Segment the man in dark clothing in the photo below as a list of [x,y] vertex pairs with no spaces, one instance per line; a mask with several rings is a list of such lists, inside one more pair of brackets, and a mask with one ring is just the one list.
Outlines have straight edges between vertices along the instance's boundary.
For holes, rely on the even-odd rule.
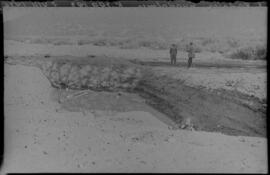
[[192,64],[192,59],[195,58],[195,50],[192,42],[191,41],[188,47],[187,46],[188,58],[188,68],[190,68]]
[[176,64],[177,49],[177,48],[176,44],[172,44],[170,48],[170,54],[171,62],[172,66],[174,64]]

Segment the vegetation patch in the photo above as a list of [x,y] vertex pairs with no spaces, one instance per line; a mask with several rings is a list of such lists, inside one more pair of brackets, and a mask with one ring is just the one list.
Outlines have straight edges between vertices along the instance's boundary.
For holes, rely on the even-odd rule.
[[266,58],[267,50],[266,46],[262,45],[257,45],[256,47],[252,46],[242,47],[235,50],[226,57],[228,57],[234,59],[252,60],[265,60]]

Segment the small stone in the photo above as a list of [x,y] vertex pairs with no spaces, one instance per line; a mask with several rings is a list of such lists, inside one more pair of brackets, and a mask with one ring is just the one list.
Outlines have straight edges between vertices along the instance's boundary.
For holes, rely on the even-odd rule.
[[255,144],[251,144],[251,147],[256,147],[256,145]]
[[94,161],[91,163],[94,165],[97,163]]
[[141,159],[140,163],[146,164],[146,162],[142,160]]
[[244,138],[240,138],[239,141],[244,142],[245,142],[245,139]]
[[45,151],[43,151],[44,156],[45,155],[47,155],[49,154]]
[[28,148],[26,144],[24,147],[25,149]]
[[89,147],[87,148],[90,153],[91,151],[91,147]]
[[173,126],[168,126],[169,131],[170,130],[173,130]]

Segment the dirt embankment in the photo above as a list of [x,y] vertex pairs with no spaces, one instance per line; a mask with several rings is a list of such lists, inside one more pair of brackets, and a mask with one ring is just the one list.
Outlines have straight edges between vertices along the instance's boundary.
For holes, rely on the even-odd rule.
[[56,57],[47,57],[45,60],[41,58],[25,58],[21,60],[18,58],[13,58],[14,61],[18,63],[24,62],[26,64],[36,66],[40,68],[44,74],[48,79],[53,87],[62,89],[67,88],[80,90],[85,89],[98,90],[109,91],[113,91],[121,89],[132,89],[137,86],[138,82],[141,78],[142,74],[138,66],[124,60],[113,59],[113,60],[106,57],[96,57],[94,56],[86,58],[76,58],[68,56],[60,56]]
[[192,125],[195,130],[200,130],[217,132],[221,132],[225,134],[232,135],[259,136],[266,136],[266,111],[265,107],[258,99],[236,92],[231,92],[223,90],[215,90],[211,93],[204,88],[187,86],[181,81],[174,80],[167,76],[158,77],[150,73],[140,83],[136,89],[137,93],[138,93],[147,99],[148,104],[161,111],[178,123],[180,128],[185,126],[187,120]]
[[[190,87],[184,84],[184,82],[180,80],[175,80],[167,76],[163,76],[155,75],[151,68],[152,67],[140,67],[142,76],[137,75],[136,73],[126,77],[125,71],[117,72],[116,82],[120,87],[127,83],[133,86],[133,91],[145,98],[148,104],[166,115],[176,122],[179,127],[175,128],[192,128],[196,130],[200,130],[214,132],[221,132],[225,134],[232,135],[257,136],[266,137],[266,111],[265,107],[259,99],[242,94],[238,92],[232,92],[218,89],[210,92],[203,88],[197,87]],[[61,69],[56,65],[54,70],[53,64],[46,69],[42,66],[48,64],[47,60],[59,62],[58,58],[46,58],[45,63],[43,59],[29,58],[25,58],[19,59],[8,59],[10,63],[14,62],[37,66],[40,67],[45,75],[48,73],[47,77],[53,85],[60,85],[62,80],[65,79],[73,80],[73,86],[69,86],[69,84],[65,83],[67,87],[72,89],[89,88],[108,91],[108,86],[103,87],[93,81],[85,81],[91,85],[89,86],[81,86],[82,82],[78,80],[78,86],[74,86],[76,85],[77,78],[69,78],[65,75],[70,71],[66,71],[63,77],[59,76],[61,73]],[[121,62],[120,60],[109,64],[107,59],[95,58],[89,59],[93,62],[84,62],[83,59],[79,59],[65,58],[60,61],[62,63],[69,63],[76,66],[79,64],[85,66],[94,64],[98,70],[95,75],[92,71],[86,71],[85,77],[96,78],[105,76],[104,75],[101,70],[105,67],[115,63],[117,66],[113,70],[117,70]],[[124,70],[128,70],[135,67],[133,64],[128,63],[124,65]],[[78,69],[74,70],[75,77],[79,77],[83,74]],[[107,81],[107,82],[112,80],[109,72],[107,77],[98,82]],[[52,76],[51,72],[55,72],[57,76]],[[125,91],[131,88],[121,88]],[[80,78],[79,80],[84,80]]]

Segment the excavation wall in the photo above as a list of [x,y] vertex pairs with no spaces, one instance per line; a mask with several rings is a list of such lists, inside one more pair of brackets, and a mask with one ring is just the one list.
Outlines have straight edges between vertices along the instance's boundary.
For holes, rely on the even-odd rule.
[[66,59],[58,59],[43,61],[38,64],[42,70],[44,74],[49,80],[53,87],[60,88],[81,89],[104,90],[113,91],[121,89],[131,90],[136,87],[138,83],[142,76],[142,70],[137,66],[125,61],[121,60],[114,59],[113,61],[106,58],[107,57],[102,58],[90,57],[80,61],[76,60],[77,61]]

